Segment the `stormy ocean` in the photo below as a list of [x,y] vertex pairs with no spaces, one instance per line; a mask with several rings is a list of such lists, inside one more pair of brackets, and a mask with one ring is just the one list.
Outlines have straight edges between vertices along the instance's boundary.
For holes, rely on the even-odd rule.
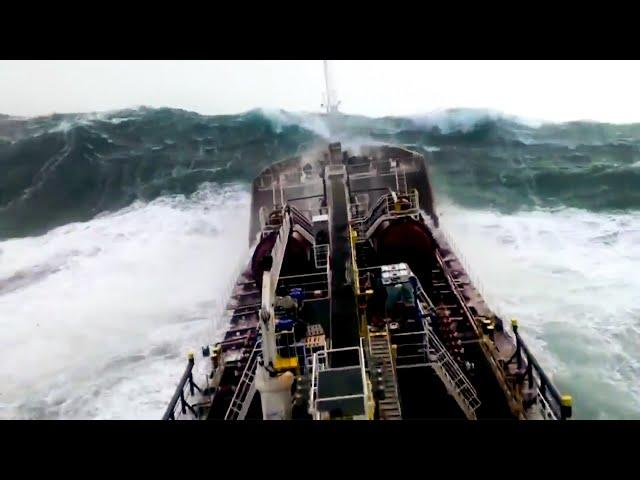
[[[65,419],[160,418],[184,367],[186,352],[216,340],[225,327],[221,303],[235,272],[248,253],[249,183],[262,168],[284,157],[293,155],[329,136],[321,115],[258,110],[236,115],[206,116],[184,110],[139,108],[105,113],[55,115],[27,119],[0,115],[0,418]],[[492,307],[507,318],[518,318],[521,332],[560,390],[574,395],[574,419],[640,419],[640,184],[640,124],[618,125],[589,122],[546,124],[480,110],[450,110],[412,118],[339,115],[338,138],[348,145],[363,142],[398,143],[427,156],[442,222]]]

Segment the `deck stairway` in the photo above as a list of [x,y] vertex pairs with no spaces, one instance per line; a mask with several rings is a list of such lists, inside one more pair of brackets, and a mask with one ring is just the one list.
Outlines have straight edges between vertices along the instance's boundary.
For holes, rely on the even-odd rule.
[[[382,221],[391,217],[397,218],[405,216],[415,215],[419,214],[417,190],[412,192],[402,194],[409,203],[401,210],[397,210],[396,207],[394,196],[390,194],[383,195],[379,197],[375,205],[369,211],[366,216],[363,217],[358,214],[354,216],[352,208],[350,211],[351,214],[350,219],[353,229],[357,232],[359,242],[367,240],[371,234],[375,231]],[[349,207],[353,208],[353,204]]]
[[476,420],[475,410],[479,407],[480,403],[477,394],[475,390],[465,375],[447,351],[436,335],[428,335],[428,354],[431,366],[447,389],[448,393],[452,396],[465,415],[470,420]]
[[391,349],[389,339],[387,332],[379,332],[375,333],[370,333],[369,343],[371,357],[382,371],[382,382],[384,394],[384,398],[378,401],[380,414],[380,418],[384,420],[398,420],[402,419],[401,409],[397,387],[397,382],[395,377],[391,354]]
[[376,259],[377,255],[370,241],[365,241],[356,243],[356,260],[359,271],[376,265],[377,264]]
[[437,314],[432,316],[432,324],[435,335],[454,359],[458,366],[468,371],[474,381],[474,387],[483,401],[480,416],[492,418],[507,418],[511,415],[503,387],[491,370],[493,366],[487,360],[487,354],[484,350],[483,333],[476,324],[481,320],[473,317],[477,315],[473,308],[464,304],[465,298],[464,287],[468,282],[466,275],[456,265],[456,257],[451,253],[436,251],[437,262],[431,272],[431,284],[429,290],[429,295]]
[[476,390],[458,364],[438,337],[429,323],[427,318],[436,319],[432,301],[419,283],[417,288],[418,298],[418,305],[422,319],[424,331],[424,343],[423,348],[426,353],[428,364],[433,370],[463,412],[467,419],[472,420],[477,419],[475,411],[481,404]]
[[261,341],[258,340],[255,345],[244,371],[235,391],[227,412],[225,416],[225,420],[242,420],[245,418],[256,392],[255,377],[258,361],[261,350]]

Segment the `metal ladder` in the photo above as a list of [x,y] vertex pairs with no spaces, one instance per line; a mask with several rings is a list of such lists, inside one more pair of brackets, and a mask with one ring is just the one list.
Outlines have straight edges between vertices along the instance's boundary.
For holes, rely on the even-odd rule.
[[453,397],[466,416],[470,420],[477,420],[475,410],[479,407],[480,401],[474,388],[457,364],[434,333],[427,326],[427,349],[431,366],[434,370],[447,389],[448,393]]
[[397,388],[397,383],[394,375],[388,333],[372,333],[369,338],[370,349],[371,355],[382,368],[382,376],[385,398],[379,401],[380,414],[383,420],[402,420],[401,410]]
[[261,350],[261,340],[257,339],[251,354],[235,392],[225,416],[225,420],[243,420],[246,416],[256,391],[255,377],[258,360]]
[[375,260],[375,252],[371,244],[367,239],[363,239],[363,241],[356,244],[356,259],[357,265],[359,269],[368,267],[372,266],[370,261]]
[[436,335],[427,320],[428,316],[427,311],[433,311],[434,307],[432,301],[419,284],[418,291],[419,304],[422,316],[422,320],[425,336],[426,349],[430,365],[438,376],[445,386],[448,392],[455,400],[464,413],[467,419],[472,420],[477,420],[475,411],[480,405],[480,401],[474,388],[463,372]]

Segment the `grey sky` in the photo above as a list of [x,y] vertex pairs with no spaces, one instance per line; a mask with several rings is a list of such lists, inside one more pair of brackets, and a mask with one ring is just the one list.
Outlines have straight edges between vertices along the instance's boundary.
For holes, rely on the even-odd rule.
[[[640,61],[332,61],[331,68],[342,111],[373,116],[415,114],[456,107],[486,108],[535,119],[558,121],[585,119],[615,122],[640,122]],[[236,113],[258,107],[277,108],[293,111],[319,111],[323,86],[322,61],[263,61],[0,61],[0,113],[28,116],[62,112],[104,111],[141,105],[177,107],[208,114]]]

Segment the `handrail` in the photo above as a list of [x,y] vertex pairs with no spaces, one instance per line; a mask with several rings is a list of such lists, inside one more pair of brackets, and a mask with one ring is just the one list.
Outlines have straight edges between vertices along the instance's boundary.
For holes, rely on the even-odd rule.
[[446,281],[448,282],[461,307],[478,339],[483,340],[479,344],[486,357],[490,367],[494,373],[500,380],[500,384],[512,408],[518,411],[520,416],[524,414],[524,409],[521,400],[517,395],[518,392],[514,392],[509,386],[507,382],[506,373],[502,365],[497,362],[499,358],[493,342],[488,342],[481,329],[478,328],[475,317],[469,309],[457,285],[452,281],[447,268],[439,252],[436,250],[436,257],[445,274]]
[[[526,362],[526,369],[525,373],[528,383],[529,389],[535,389],[547,403],[556,418],[565,419],[567,417],[562,406],[562,396],[546,374],[522,338],[518,330],[517,324],[513,324],[512,327],[514,335],[516,339],[516,351],[507,364],[516,363],[520,370],[523,366],[522,353]],[[536,380],[534,373],[538,376]]]
[[371,232],[386,218],[393,216],[395,217],[419,214],[419,205],[418,192],[415,188],[411,193],[399,194],[403,197],[409,197],[409,209],[397,210],[398,193],[392,191],[389,194],[381,195],[375,205],[371,208],[366,216],[362,217],[352,217],[352,204],[350,204],[349,212],[350,216],[350,224],[358,233],[360,237],[359,241],[366,239]]
[[381,195],[378,199],[376,203],[369,211],[368,215],[364,216],[360,221],[364,223],[365,222],[366,222],[373,216],[376,211],[381,205],[387,201],[386,199],[388,195],[389,194],[384,194],[386,195]]
[[[451,358],[446,349],[436,335],[432,333],[430,327],[426,327],[427,337],[427,349],[433,349],[434,358],[429,358],[436,369],[441,368],[443,376],[448,380],[445,385],[452,389],[451,393],[456,399],[469,419],[476,419],[475,410],[480,406],[480,401],[477,396],[477,392],[455,361]],[[429,354],[433,353],[430,350]]]
[[[554,419],[563,419],[568,418],[568,413],[562,407],[562,396],[546,374],[533,354],[529,349],[518,331],[517,323],[512,326],[516,342],[516,352],[504,365],[511,365],[515,361],[520,370],[523,366],[523,360],[526,360],[526,376],[528,380],[528,388],[536,390],[536,395],[542,399],[540,407],[544,413],[548,406]],[[441,224],[439,229],[448,245],[462,266],[473,287],[478,291],[485,303],[488,297],[485,289],[480,280],[469,267],[466,258],[446,228]],[[491,306],[496,318],[502,322],[504,317],[497,307]],[[451,282],[457,296],[460,292],[455,282]],[[463,303],[466,311],[466,303]],[[535,373],[538,377],[536,382]],[[521,356],[524,351],[524,358]]]
[[[400,194],[393,192],[390,194],[383,197],[386,201],[385,203],[386,211],[383,212],[389,215],[399,216],[412,215],[419,211],[418,191],[415,189],[411,192]],[[398,209],[400,195],[402,197],[408,197],[409,205],[409,209]],[[377,219],[369,222],[370,223],[369,230],[373,227],[383,215],[379,215]]]
[[199,413],[195,410],[193,405],[191,405],[186,401],[185,394],[185,387],[189,385],[189,393],[192,398],[195,394],[195,389],[202,393],[203,391],[193,380],[193,375],[192,371],[195,363],[192,354],[189,358],[187,366],[180,381],[170,402],[161,420],[176,420],[176,414],[175,409],[179,400],[180,402],[181,412],[183,415],[187,413],[187,409],[197,418],[199,418]]
[[360,337],[359,346],[359,359],[361,374],[363,385],[364,407],[365,412],[368,419],[370,416],[370,412],[368,400],[368,386],[366,369],[366,365],[364,353],[364,348],[363,339],[364,338]]
[[[225,286],[222,294],[218,296],[219,300],[217,304],[220,306],[224,305],[226,307],[222,310],[225,311],[234,310],[249,306],[250,305],[238,305],[233,307],[229,307],[229,300],[231,300],[235,289],[239,286],[241,286],[238,281],[242,274],[243,274],[247,267],[246,263],[242,263],[237,266],[234,273],[231,277],[229,281]],[[227,303],[223,303],[224,299],[226,299]],[[250,279],[248,283],[251,283]]]
[[312,357],[311,383],[310,391],[309,410],[314,412],[314,414],[318,414],[315,411],[315,398],[317,395],[316,372],[318,368],[318,357],[315,353]]
[[[473,420],[477,419],[475,411],[481,403],[472,384],[433,331],[428,319],[436,317],[436,313],[433,303],[422,287],[420,281],[409,269],[409,274],[411,278],[415,294],[415,307],[421,321],[422,329],[415,331],[392,335],[396,338],[403,336],[407,337],[417,335],[420,341],[411,343],[405,342],[397,342],[398,349],[404,346],[413,347],[410,355],[397,354],[397,361],[402,360],[402,365],[398,364],[398,368],[409,368],[417,366],[428,366],[432,368],[455,400],[468,419]],[[417,357],[423,360],[404,363],[408,359]],[[414,347],[422,347],[416,351],[412,352]],[[387,327],[386,333],[390,333]]]
[[[229,406],[225,415],[225,420],[232,419],[240,419],[249,407],[244,403],[247,401],[247,397],[251,389],[251,384],[254,380],[249,378],[255,375],[255,369],[258,363],[258,357],[261,350],[261,338],[258,337],[256,340],[249,358],[246,364]],[[242,404],[240,409],[236,408],[236,404]]]
[[435,254],[437,260],[440,266],[445,274],[445,278],[448,283],[461,306],[463,311],[467,317],[468,320],[476,335],[480,338],[480,331],[477,324],[476,325],[475,317],[470,310],[462,295],[462,293],[456,283],[452,280],[450,276],[447,268],[442,257],[438,251],[436,251]]
[[[442,234],[450,250],[455,254],[456,258],[462,266],[465,273],[469,279],[472,285],[478,292],[485,303],[490,296],[488,295],[483,283],[480,278],[471,267],[463,251],[459,248],[458,243],[454,241],[453,237],[446,227],[441,222],[438,228]],[[493,307],[491,308],[497,313],[501,313]]]
[[[319,351],[313,354],[311,377],[311,386],[309,408],[315,418],[318,419],[320,413],[317,408],[317,402],[322,401],[339,399],[358,398],[363,398],[365,416],[369,417],[370,412],[367,400],[368,394],[366,367],[364,352],[363,340],[361,336],[358,346],[350,347],[345,347]],[[318,380],[320,371],[329,370],[338,370],[342,368],[359,368],[361,374],[363,391],[362,393],[350,395],[341,395],[319,399],[317,396]],[[331,368],[330,363],[330,354],[349,351],[357,351],[358,363],[345,367]]]
[[358,233],[349,225],[349,236],[350,246],[351,260],[349,270],[352,276],[352,283],[355,294],[358,295],[361,293],[360,290],[359,275],[356,254],[356,242],[358,239]]
[[[435,315],[435,310],[430,299],[416,278],[418,288],[417,292],[421,301],[429,306],[428,310],[424,312],[422,302],[418,302],[418,308],[421,314],[423,327],[425,334],[425,345],[427,350],[428,358],[438,374],[438,369],[442,368],[441,374],[447,379],[450,386],[454,389],[451,393],[464,411],[468,419],[476,419],[475,411],[480,405],[476,390],[456,362],[452,359],[447,350],[433,331],[427,320],[430,315]],[[436,357],[431,358],[432,352]]]
[[313,231],[313,225],[305,215],[297,208],[291,204],[287,204],[289,208],[290,213],[295,219],[297,224],[304,226],[306,230],[312,233]]
[[[391,345],[391,339],[388,322],[385,326],[387,350],[391,364],[391,372],[393,382],[393,386],[398,405],[398,409],[401,414],[401,408],[400,397],[398,387],[398,381],[397,376],[396,365],[394,361],[394,357]],[[361,342],[362,345],[362,339]]]
[[316,269],[326,268],[328,264],[329,244],[317,244],[313,246],[314,256],[314,261]]

